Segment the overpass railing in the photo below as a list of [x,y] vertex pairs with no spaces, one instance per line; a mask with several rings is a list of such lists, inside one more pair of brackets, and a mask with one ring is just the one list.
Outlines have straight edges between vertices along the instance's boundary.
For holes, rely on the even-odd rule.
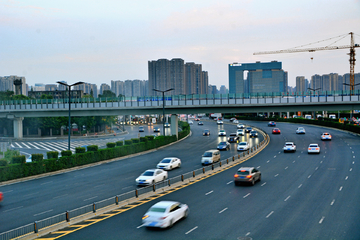
[[[50,227],[64,223],[68,223],[72,220],[76,220],[89,214],[92,214],[105,208],[125,206],[132,202],[137,201],[145,197],[144,195],[154,192],[160,193],[165,191],[175,184],[183,182],[190,182],[200,176],[205,176],[227,167],[229,167],[233,164],[238,164],[243,162],[260,150],[266,147],[270,139],[267,133],[263,130],[253,127],[258,130],[264,135],[264,140],[252,147],[247,151],[242,152],[236,155],[213,164],[192,171],[166,180],[147,187],[138,188],[132,191],[125,193],[87,205],[44,219],[28,224],[6,232],[0,233],[0,240],[19,239],[28,236],[33,233],[37,234],[42,231],[46,231]],[[93,215],[89,215],[90,219]]]

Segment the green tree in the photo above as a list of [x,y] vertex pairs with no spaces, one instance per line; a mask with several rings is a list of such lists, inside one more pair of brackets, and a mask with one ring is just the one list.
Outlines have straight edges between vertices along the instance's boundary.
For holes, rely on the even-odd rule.
[[42,94],[40,98],[41,99],[53,99],[53,96],[46,94]]
[[103,94],[99,94],[99,98],[114,98],[116,97],[115,93],[111,92],[113,91],[107,90],[105,90],[104,89]]

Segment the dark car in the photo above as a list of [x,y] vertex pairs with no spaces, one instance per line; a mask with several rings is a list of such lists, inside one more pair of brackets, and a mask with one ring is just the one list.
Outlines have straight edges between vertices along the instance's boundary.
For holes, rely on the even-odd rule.
[[153,131],[156,132],[160,132],[160,127],[154,127]]
[[268,124],[268,126],[273,127],[277,126],[275,125],[277,124],[273,121],[270,121]]
[[242,183],[249,183],[252,185],[254,185],[256,181],[261,181],[261,172],[257,169],[253,167],[240,167],[237,172],[234,176],[234,181],[235,185],[239,185]]
[[245,130],[246,133],[250,133],[252,130],[252,128],[250,127],[246,127]]
[[139,132],[144,132],[144,127],[142,126],[139,127]]
[[239,140],[239,138],[236,133],[232,133],[229,135],[228,142],[231,143],[235,143],[233,142],[237,143]]
[[198,125],[203,125],[203,123],[204,122],[200,121],[199,120]]
[[250,139],[252,137],[258,137],[258,135],[257,131],[253,130],[252,130],[249,135]]
[[210,130],[206,129],[203,131],[203,136],[209,136],[210,134]]
[[230,150],[230,143],[228,142],[220,142],[217,147],[218,150]]

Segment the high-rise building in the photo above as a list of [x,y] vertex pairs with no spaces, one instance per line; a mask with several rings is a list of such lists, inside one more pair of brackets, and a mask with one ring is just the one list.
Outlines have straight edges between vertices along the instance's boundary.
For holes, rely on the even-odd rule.
[[124,95],[124,82],[119,80],[115,81],[111,80],[111,91],[114,92],[117,97],[120,95]]
[[221,85],[220,90],[219,88],[219,93],[222,94],[226,94],[227,93],[227,89],[226,89],[225,85]]
[[45,91],[56,91],[58,89],[58,85],[56,84],[46,84],[45,87]]
[[126,80],[124,83],[124,94],[126,97],[130,97],[133,96],[133,86],[132,82],[134,81],[130,80]]
[[316,74],[311,77],[310,86],[308,90],[317,91],[322,91],[322,85],[323,87],[322,81],[322,77],[320,75]]
[[304,76],[297,76],[296,79],[296,92],[306,92],[307,90],[305,78]]
[[0,91],[13,91],[15,95],[16,94],[17,94],[16,88],[14,82],[14,81],[18,83],[15,84],[19,84],[17,90],[18,88],[18,94],[25,95],[26,95],[27,89],[26,85],[26,81],[25,77],[21,77],[14,75],[10,75],[12,76],[8,76],[0,77]]
[[[343,90],[350,90],[350,74],[348,73],[343,75]],[[356,73],[355,75],[354,73],[354,90],[360,90],[360,73]]]
[[101,83],[100,90],[100,94],[104,94],[102,93],[106,90],[109,90],[110,92],[111,89],[109,85],[104,83],[102,85]]
[[238,63],[229,64],[229,93],[250,93],[273,92],[283,92],[287,91],[288,83],[288,77],[287,73],[282,68],[282,62],[273,61],[272,62],[260,63],[262,62],[240,64]]

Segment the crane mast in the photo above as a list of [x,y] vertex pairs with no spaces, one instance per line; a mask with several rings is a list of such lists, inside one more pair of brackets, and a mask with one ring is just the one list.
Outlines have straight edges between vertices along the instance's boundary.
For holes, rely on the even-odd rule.
[[306,52],[313,52],[323,50],[327,50],[346,49],[350,49],[350,51],[348,54],[350,57],[349,61],[350,63],[350,84],[347,84],[350,86],[350,90],[353,91],[355,86],[354,79],[354,68],[356,59],[355,58],[355,48],[360,47],[360,45],[359,44],[355,44],[354,41],[353,32],[348,33],[350,34],[351,38],[350,45],[336,46],[330,46],[313,48],[295,49],[290,49],[274,51],[270,51],[256,52],[252,54],[255,55],[272,54],[285,53]]

